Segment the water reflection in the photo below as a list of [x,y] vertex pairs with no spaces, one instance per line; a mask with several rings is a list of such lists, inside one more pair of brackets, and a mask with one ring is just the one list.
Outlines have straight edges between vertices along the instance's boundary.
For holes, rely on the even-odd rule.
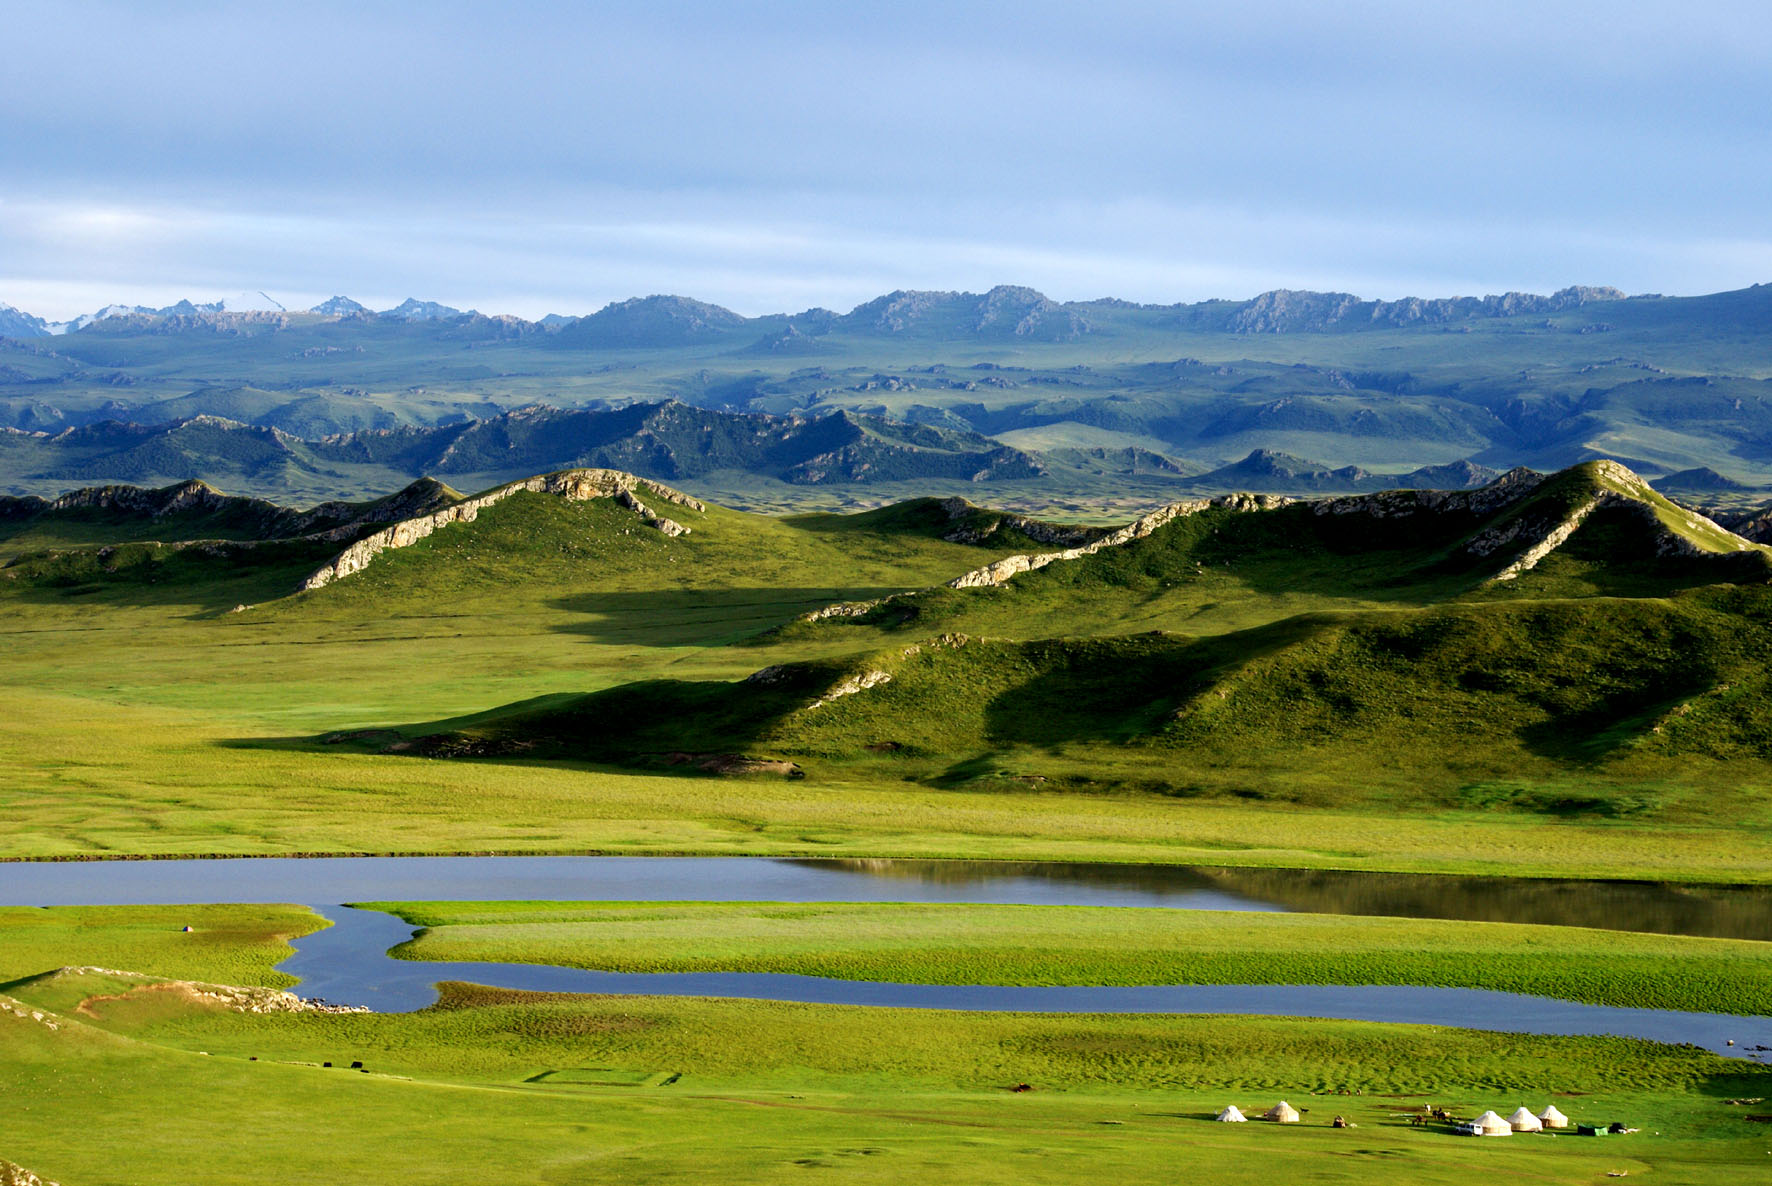
[[1514,878],[1275,868],[1181,867],[1072,863],[923,860],[811,860],[793,862],[805,868],[840,871],[956,890],[1018,884],[1056,899],[1077,900],[1064,887],[1084,888],[1130,901],[1203,908],[1202,899],[1217,898],[1225,908],[1523,923],[1754,940],[1772,939],[1772,888],[1753,886],[1704,886],[1648,882]]
[[416,901],[914,901],[1306,912],[1533,923],[1756,940],[1772,939],[1772,887],[1680,885],[1644,882],[1536,879],[1285,869],[982,861],[541,856],[537,857],[245,858],[84,862],[0,862],[0,905]]

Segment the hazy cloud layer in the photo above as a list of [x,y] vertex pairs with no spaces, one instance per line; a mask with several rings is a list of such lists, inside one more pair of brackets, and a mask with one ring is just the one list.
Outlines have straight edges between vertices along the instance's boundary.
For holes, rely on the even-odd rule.
[[342,291],[379,307],[412,294],[494,312],[583,312],[631,294],[674,290],[753,312],[853,303],[891,288],[1031,283],[1063,298],[1201,299],[1283,285],[1342,288],[1385,298],[1608,282],[1634,291],[1703,292],[1772,278],[1772,134],[1768,134],[1772,18],[1762,4],[1508,4],[1454,11],[1422,4],[1014,4],[857,6],[820,3],[478,6],[452,3],[254,7],[176,3],[0,5],[13,46],[0,89],[0,299],[48,315],[69,315],[118,298],[152,303],[262,288],[296,306]]

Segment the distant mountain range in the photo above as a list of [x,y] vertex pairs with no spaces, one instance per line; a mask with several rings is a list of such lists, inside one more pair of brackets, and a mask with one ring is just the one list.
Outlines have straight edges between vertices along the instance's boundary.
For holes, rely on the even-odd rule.
[[[1571,287],[1552,294],[1369,301],[1346,294],[1276,290],[1248,300],[1153,306],[1112,299],[1059,303],[1028,287],[1000,286],[983,293],[894,291],[842,313],[826,309],[751,317],[687,297],[647,296],[613,303],[588,316],[496,317],[412,298],[378,313],[342,294],[299,312],[262,293],[163,308],[113,307],[58,327],[18,310],[0,310],[0,426],[25,434],[0,442],[0,489],[48,495],[59,480],[215,480],[266,495],[299,499],[382,492],[423,470],[378,448],[357,461],[324,460],[330,438],[463,439],[477,475],[519,475],[580,460],[577,453],[616,446],[575,436],[601,415],[674,404],[712,413],[776,417],[802,443],[819,423],[867,425],[861,436],[946,457],[931,471],[873,446],[798,470],[837,446],[795,455],[729,449],[729,473],[790,485],[852,483],[1020,474],[1051,498],[1143,497],[1175,485],[1297,493],[1378,490],[1403,482],[1457,485],[1521,465],[1544,471],[1611,457],[1671,488],[1722,493],[1772,486],[1772,285],[1696,297],[1626,296],[1616,289]],[[232,444],[157,452],[144,470],[129,459],[151,439],[189,438],[208,417],[278,433],[301,444],[242,477],[229,468]],[[560,433],[520,459],[468,447],[517,421],[546,421]],[[692,445],[675,441],[670,465],[652,469],[612,454],[602,463],[672,480],[693,472]],[[133,441],[110,452],[61,436],[71,428]],[[956,434],[929,445],[920,430]]]
[[[1241,333],[1319,332],[1333,328],[1393,327],[1558,312],[1593,303],[1631,299],[1616,288],[1573,286],[1547,296],[1514,292],[1498,296],[1368,301],[1349,294],[1275,290],[1245,301],[1206,301],[1193,304],[1149,305],[1109,299],[1061,304],[1026,286],[998,286],[983,294],[948,291],[896,291],[863,303],[844,315],[817,307],[800,313],[746,317],[725,308],[681,296],[656,295],[615,302],[587,316],[552,315],[535,322],[484,315],[414,298],[378,313],[345,296],[335,296],[305,311],[314,316],[375,318],[398,322],[495,320],[551,332],[574,332],[586,344],[657,347],[756,325],[781,326],[756,346],[776,350],[837,329],[897,336],[947,336],[957,332],[981,337],[1059,341],[1085,336],[1129,311],[1167,315],[1190,327]],[[52,322],[0,303],[0,336],[23,338],[60,335],[113,319],[197,320],[292,312],[262,291],[199,304],[186,300],[161,308],[115,304],[65,322]]]
[[250,494],[276,492],[331,479],[351,488],[430,475],[469,475],[487,482],[575,466],[621,469],[661,481],[693,478],[723,470],[742,471],[801,486],[924,479],[974,482],[1043,476],[1045,469],[1038,457],[972,433],[839,412],[814,419],[716,412],[666,402],[611,410],[522,409],[485,420],[433,427],[375,429],[312,440],[215,416],[197,416],[170,424],[147,427],[110,421],[49,434],[0,430],[0,470],[67,485],[101,482],[147,485],[176,482],[196,475]]
[[1464,462],[1384,476],[1353,467],[1332,469],[1285,454],[1260,449],[1237,463],[1189,477],[1185,470],[1156,456],[1111,456],[1101,451],[1055,451],[1051,455],[1015,448],[975,433],[838,411],[816,418],[718,412],[669,401],[603,411],[529,407],[483,420],[431,427],[376,429],[312,439],[206,414],[154,427],[108,421],[51,434],[0,430],[0,476],[63,487],[93,483],[170,484],[198,477],[253,495],[273,496],[331,481],[351,490],[389,487],[423,475],[487,484],[545,471],[582,466],[625,470],[654,480],[683,482],[736,471],[802,487],[926,481],[932,483],[1038,481],[1090,463],[1126,475],[1159,473],[1166,481],[1204,490],[1253,490],[1296,493],[1373,491],[1400,488],[1462,489],[1483,485],[1498,475],[1493,469]]

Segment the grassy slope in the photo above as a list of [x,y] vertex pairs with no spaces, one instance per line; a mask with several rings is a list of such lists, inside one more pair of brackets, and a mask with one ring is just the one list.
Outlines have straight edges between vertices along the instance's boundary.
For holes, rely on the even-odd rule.
[[[183,1183],[198,1156],[206,1183],[260,1182],[271,1165],[282,1182],[336,1181],[342,1173],[415,1183],[459,1181],[464,1173],[530,1180],[802,1180],[807,1168],[835,1168],[857,1182],[943,1174],[977,1182],[1067,1181],[1108,1173],[1128,1181],[1172,1180],[1176,1163],[1213,1182],[1341,1181],[1352,1163],[1370,1183],[1459,1183],[1500,1174],[1547,1182],[1587,1181],[1612,1168],[1692,1184],[1740,1175],[1764,1156],[1759,1132],[1722,1099],[1769,1094],[1766,1068],[1682,1049],[1624,1040],[1511,1037],[1432,1028],[1263,1019],[950,1014],[724,1001],[548,996],[449,986],[439,1007],[412,1015],[245,1015],[190,1006],[152,991],[74,1011],[67,984],[10,986],[23,1000],[0,996],[0,1062],[10,1069],[5,1156],[67,1182]],[[1462,1113],[1553,1101],[1581,1121],[1625,1119],[1645,1131],[1604,1144],[1552,1137],[1481,1143],[1405,1126],[1397,1116],[1430,1099]],[[36,932],[40,955],[17,947],[5,964],[99,963],[138,942],[130,934],[159,920],[134,907],[83,912],[76,925]],[[1215,1126],[1208,1118],[1229,1101],[1256,1112],[1283,1095],[1310,1111],[1299,1129]],[[229,916],[241,950],[220,963],[245,968],[291,921],[272,910],[260,922]],[[217,967],[209,954],[160,955],[166,974],[198,978]],[[1350,1134],[1325,1127],[1330,1113],[1348,1114],[1361,1126]],[[1003,1090],[1018,1081],[1035,1085],[1024,1097]],[[371,1074],[340,1069],[362,1059]],[[56,1004],[32,998],[52,986]]]
[[[1772,778],[1772,722],[1758,708],[1768,662],[1764,587],[1681,592],[1717,579],[1763,579],[1767,561],[1758,547],[1711,555],[1731,537],[1681,513],[1618,467],[1586,466],[1560,474],[1512,505],[1486,512],[1419,511],[1411,493],[1377,503],[1383,513],[1322,513],[1302,504],[1264,512],[1209,511],[1176,519],[1147,538],[1019,576],[1002,587],[929,591],[887,602],[863,617],[794,624],[774,636],[775,649],[892,641],[891,650],[789,666],[767,683],[640,682],[582,699],[552,696],[406,730],[438,754],[515,753],[645,765],[673,752],[766,754],[805,762],[816,776],[845,768],[948,786],[1009,776],[1076,788],[1130,788],[1184,795],[1236,795],[1317,805],[1462,805],[1621,815],[1668,809],[1674,818],[1764,817],[1762,789]],[[1605,495],[1636,500],[1596,511],[1546,563],[1505,584],[1487,580],[1534,540]],[[928,639],[957,625],[1027,639],[1059,631],[1069,638],[1034,641]],[[875,679],[869,691],[815,704],[845,678]],[[1500,552],[1473,553],[1470,540],[1526,529]],[[1661,555],[1666,538],[1690,539],[1701,555]],[[1184,627],[1188,634],[1123,634],[1150,625]]]
[[[1482,778],[1452,781],[1438,803],[1407,797],[1408,810],[1377,821],[1327,810],[1148,800],[1118,794],[1068,799],[1008,775],[1051,774],[1052,755],[1012,747],[954,775],[985,795],[926,790],[902,781],[914,757],[875,754],[825,768],[811,786],[647,776],[569,765],[540,780],[521,764],[437,764],[275,739],[467,713],[523,696],[576,693],[644,677],[731,680],[769,662],[852,651],[860,634],[787,635],[759,648],[718,646],[827,601],[931,584],[996,554],[939,540],[928,505],[848,519],[766,520],[722,510],[682,514],[695,533],[669,541],[605,506],[521,496],[308,598],[270,602],[308,566],[306,557],[249,568],[184,553],[160,566],[46,574],[53,579],[1,582],[6,714],[0,720],[6,855],[316,851],[696,851],[1186,860],[1583,873],[1652,870],[1664,876],[1757,880],[1771,873],[1752,803],[1613,780],[1603,797],[1649,793],[1681,811],[1633,821],[1512,819],[1491,810],[1498,802],[1557,803],[1571,783],[1530,754],[1498,800]],[[1331,587],[1269,601],[1277,580],[1249,581],[1232,566],[1219,585],[1201,588],[1231,621],[1360,603]],[[1332,802],[1370,769],[1330,763],[1285,775],[1304,801]],[[1517,584],[1531,596],[1578,591],[1592,564],[1554,586]],[[1095,785],[1149,775],[1108,769],[1082,751]],[[832,706],[852,714],[891,686]],[[977,730],[972,708],[940,726]],[[1397,788],[1409,784],[1405,769],[1384,776]]]
[[[755,753],[801,760],[815,776],[852,769],[949,785],[985,778],[1042,778],[1058,787],[1151,789],[1177,795],[1234,794],[1318,806],[1501,806],[1621,815],[1665,809],[1692,821],[1723,813],[1762,818],[1772,725],[1760,708],[1768,656],[1762,623],[1772,608],[1763,592],[1662,599],[1517,602],[1410,613],[1318,614],[1209,640],[1167,635],[1027,642],[952,639],[791,667],[766,684],[654,681],[580,698],[554,698],[414,730],[501,746],[532,746],[532,754],[640,763],[670,751]],[[872,672],[890,681],[818,704],[844,678]]]
[[1489,989],[1632,1007],[1772,1015],[1772,944],[1507,924],[1305,915],[1059,907],[895,904],[616,904],[550,903],[373,903],[429,930],[398,950],[405,958],[549,963],[622,972],[785,972],[845,979],[953,984],[1416,984]]

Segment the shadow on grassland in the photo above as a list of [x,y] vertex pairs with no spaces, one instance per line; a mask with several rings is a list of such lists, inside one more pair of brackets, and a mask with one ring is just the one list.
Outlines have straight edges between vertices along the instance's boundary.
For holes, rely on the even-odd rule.
[[837,602],[873,600],[901,590],[892,587],[764,588],[688,589],[577,594],[548,600],[548,607],[574,617],[550,628],[556,632],[584,636],[595,642],[635,646],[720,646],[743,642],[809,612]]

